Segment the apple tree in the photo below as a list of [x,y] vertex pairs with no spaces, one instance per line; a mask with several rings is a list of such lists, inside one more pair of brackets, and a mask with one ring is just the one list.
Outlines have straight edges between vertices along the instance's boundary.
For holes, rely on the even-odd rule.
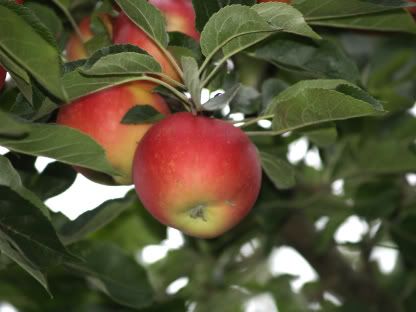
[[[0,312],[5,303],[20,311],[38,312],[51,311],[191,311],[197,312],[214,311],[416,311],[416,110],[416,25],[414,18],[416,3],[404,0],[295,0],[291,1],[215,0],[0,0]],[[133,186],[124,197],[109,200],[73,220],[48,208],[47,200],[66,192],[79,173],[98,184]],[[315,279],[295,284],[302,272],[294,261],[290,273],[279,273],[272,268],[283,266],[283,261],[273,256],[284,247],[297,253],[316,273]],[[163,244],[174,228],[184,241],[152,264],[143,260],[143,251],[150,246]],[[352,241],[341,241],[335,233],[351,219],[359,220],[365,229]],[[375,256],[381,249],[396,255],[392,269],[384,270]],[[34,166],[38,156],[54,159],[41,171]],[[184,279],[183,288],[171,286]],[[303,144],[304,151],[293,148]]]

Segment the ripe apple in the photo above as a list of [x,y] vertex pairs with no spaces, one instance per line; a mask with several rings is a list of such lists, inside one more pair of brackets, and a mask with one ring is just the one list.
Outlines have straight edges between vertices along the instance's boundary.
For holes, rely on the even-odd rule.
[[114,31],[113,42],[116,44],[132,44],[137,46],[145,51],[155,58],[155,60],[159,62],[162,68],[163,72],[173,79],[177,81],[181,80],[178,74],[175,69],[169,61],[167,57],[151,38],[144,33],[136,24],[134,24],[124,12],[120,12],[119,16],[115,20],[113,25],[114,27]]
[[146,134],[138,145],[133,162],[133,176],[136,192],[147,210],[160,222],[178,229],[190,235],[203,238],[210,238],[220,235],[234,226],[250,211],[258,196],[261,184],[261,165],[256,148],[242,130],[224,121],[201,116],[195,116],[190,113],[176,113],[155,124]]
[[6,72],[3,67],[0,66],[0,91],[3,87],[5,82],[6,75]]
[[195,26],[195,12],[191,0],[149,0],[149,2],[160,10],[164,14],[166,21],[167,31],[176,31],[184,33],[198,41],[200,36],[200,35]]
[[[416,7],[412,7],[408,8],[408,11],[412,14],[416,16]],[[416,0],[408,0],[408,2],[416,2]]]
[[[129,109],[136,105],[145,104],[151,105],[163,114],[170,114],[169,110],[164,100],[158,95],[151,92],[149,87],[144,87],[142,83],[135,82],[113,87],[84,97],[64,106],[59,110],[56,123],[77,129],[93,138],[104,148],[108,159],[115,169],[119,171],[122,175],[113,179],[119,184],[132,184],[132,163],[137,144],[141,139],[147,130],[152,126],[151,124],[129,125],[121,124],[122,119]],[[105,182],[100,175],[88,169],[75,168],[86,176],[98,182]]]
[[[74,33],[70,37],[66,46],[67,56],[67,60],[73,61],[87,58],[88,56],[87,52],[79,37]],[[84,42],[86,42],[91,39],[94,35],[93,31],[92,31],[90,26],[91,20],[90,15],[82,19],[78,26],[81,34],[83,38]],[[104,24],[110,36],[112,36],[112,25],[111,20],[108,15],[102,14],[98,16]]]

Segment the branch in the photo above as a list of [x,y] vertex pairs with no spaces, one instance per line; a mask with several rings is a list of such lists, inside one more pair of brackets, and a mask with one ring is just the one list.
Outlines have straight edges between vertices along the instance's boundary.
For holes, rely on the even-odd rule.
[[353,302],[362,302],[368,307],[367,311],[401,311],[397,304],[389,294],[380,288],[376,282],[369,277],[368,273],[354,270],[338,251],[333,244],[326,252],[318,252],[315,246],[318,239],[318,234],[313,225],[305,216],[300,213],[296,213],[291,216],[283,227],[281,233],[286,243],[296,249],[314,268],[318,273],[325,288],[331,290],[345,300]]

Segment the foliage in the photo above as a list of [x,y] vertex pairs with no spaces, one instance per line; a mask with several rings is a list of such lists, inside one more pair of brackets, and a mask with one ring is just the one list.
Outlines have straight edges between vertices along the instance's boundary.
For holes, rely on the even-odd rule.
[[[197,28],[201,33],[200,43],[180,33],[167,33],[163,15],[145,0],[82,0],[26,1],[23,6],[7,0],[0,0],[0,63],[12,77],[0,92],[0,145],[10,150],[0,160],[0,301],[11,303],[20,311],[244,311],[247,301],[260,294],[270,294],[280,311],[307,311],[314,307],[319,311],[415,311],[416,191],[405,177],[416,171],[416,119],[411,110],[416,100],[416,24],[407,8],[413,5],[401,0],[380,1],[366,0],[295,0],[292,4],[270,3],[257,4],[247,0],[217,1],[193,0]],[[245,114],[239,125],[255,143],[261,156],[264,173],[261,193],[253,210],[239,225],[221,237],[209,240],[184,237],[185,244],[154,264],[143,263],[137,259],[146,246],[162,243],[168,230],[147,213],[133,191],[120,199],[111,200],[71,221],[61,214],[50,211],[44,201],[65,191],[76,178],[71,166],[78,166],[116,176],[101,146],[90,137],[78,131],[56,124],[56,109],[80,97],[124,83],[144,79],[164,86],[158,92],[168,99],[173,111],[191,110],[233,122],[234,113]],[[156,43],[183,78],[183,84],[164,76],[160,63],[142,50],[130,45],[109,45],[108,40],[98,40],[103,27],[91,21],[96,32],[86,61],[68,62],[65,58],[65,45],[78,20],[94,14],[116,14],[115,3]],[[272,274],[268,262],[272,251],[283,244],[295,248],[318,273],[318,279],[295,291],[290,287],[293,276]],[[358,216],[371,227],[359,242],[338,248],[334,235],[342,222],[352,215]],[[318,153],[322,164],[319,169],[309,166],[304,159],[292,164],[287,157],[290,144],[301,138],[307,138],[308,151]],[[398,250],[399,258],[392,273],[382,273],[370,256],[378,245]],[[134,106],[121,122],[127,124],[152,123],[165,117],[150,106]],[[168,285],[182,277],[187,277],[190,283],[174,294],[167,293]],[[39,155],[57,160],[40,173],[33,166]],[[222,89],[223,93],[201,104],[201,93],[204,88],[212,92]],[[343,194],[334,193],[331,185],[343,180]],[[318,229],[313,224],[325,217],[327,226]],[[338,298],[338,303],[328,299],[328,292]],[[252,253],[241,252],[247,245],[252,247]],[[270,127],[264,126],[264,120],[272,121]]]

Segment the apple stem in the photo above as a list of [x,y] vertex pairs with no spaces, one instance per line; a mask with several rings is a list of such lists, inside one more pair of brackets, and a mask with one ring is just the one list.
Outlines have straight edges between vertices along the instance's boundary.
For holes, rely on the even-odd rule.
[[84,48],[85,48],[84,45],[85,41],[77,24],[70,13],[60,1],[53,1],[53,2],[64,14],[67,18],[69,22],[74,30],[76,34],[79,38]]
[[269,119],[274,117],[274,114],[269,114],[271,115],[267,115],[259,116],[255,118],[248,119],[240,121],[233,121],[234,125],[235,124],[239,123],[237,124],[243,123],[238,127],[242,128],[248,126],[257,122],[261,120]]
[[153,82],[161,85],[170,91],[176,96],[177,96],[179,100],[181,100],[182,103],[187,111],[192,111],[192,105],[190,105],[189,100],[184,94],[179,91],[169,84],[159,79],[144,75],[142,80],[145,80]]

